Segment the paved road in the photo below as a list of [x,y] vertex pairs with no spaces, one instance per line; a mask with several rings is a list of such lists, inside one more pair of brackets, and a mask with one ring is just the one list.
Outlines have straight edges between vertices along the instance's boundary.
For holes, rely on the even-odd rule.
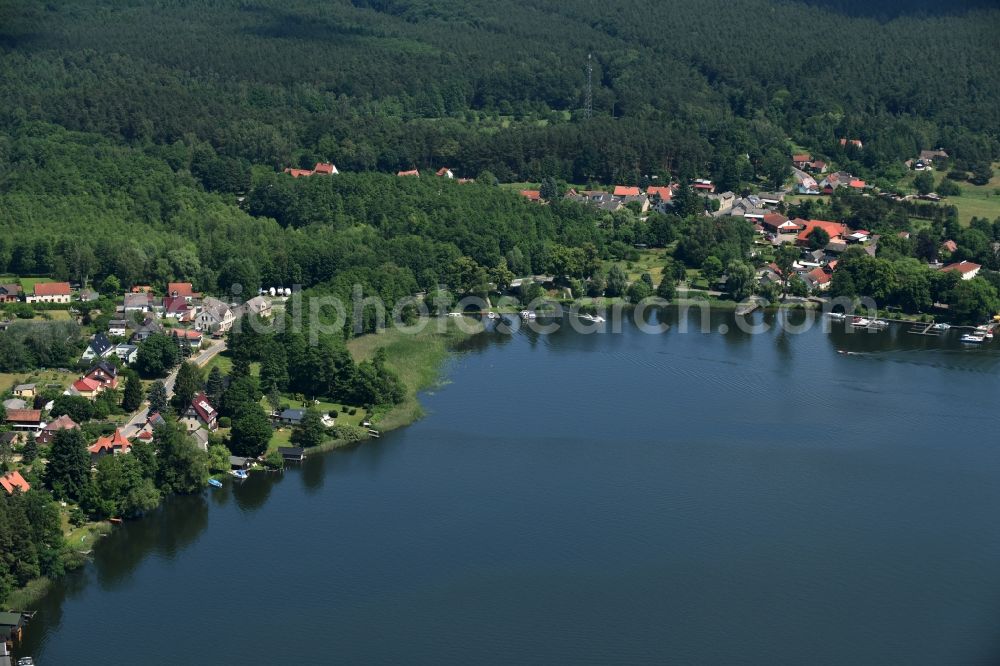
[[[209,363],[215,356],[226,349],[225,339],[211,340],[211,345],[187,360],[202,368]],[[144,402],[138,411],[132,414],[121,429],[123,435],[128,438],[135,436],[138,430],[142,428],[146,421],[148,403]],[[177,368],[163,380],[168,396],[172,395],[173,389],[177,374]]]

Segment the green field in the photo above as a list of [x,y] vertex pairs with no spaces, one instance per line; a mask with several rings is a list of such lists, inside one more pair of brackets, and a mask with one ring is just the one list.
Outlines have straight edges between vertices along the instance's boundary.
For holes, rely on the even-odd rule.
[[[377,413],[372,417],[379,430],[389,430],[413,422],[424,414],[417,398],[418,392],[432,387],[439,381],[441,368],[451,348],[474,333],[469,333],[461,329],[457,320],[449,318],[425,320],[426,324],[421,332],[409,333],[393,328],[387,329],[377,334],[368,335],[350,340],[347,345],[356,361],[361,361],[371,358],[377,349],[384,348],[387,354],[387,366],[396,372],[405,385],[407,393],[404,402],[387,411]],[[460,324],[473,328],[475,332],[481,331],[481,324],[463,317]]]
[[23,383],[58,384],[64,388],[78,377],[75,373],[61,372],[54,370],[47,370],[24,373],[0,373],[0,393],[10,391],[15,385]]
[[[973,217],[986,218],[991,221],[1000,217],[1000,163],[993,163],[994,176],[987,185],[979,186],[973,185],[967,182],[955,182],[962,191],[961,195],[944,198],[943,203],[955,206],[958,210],[960,223],[967,226]],[[901,188],[912,189],[912,184],[915,172],[906,176],[900,183]],[[945,172],[934,172],[935,183],[939,183],[946,178]]]

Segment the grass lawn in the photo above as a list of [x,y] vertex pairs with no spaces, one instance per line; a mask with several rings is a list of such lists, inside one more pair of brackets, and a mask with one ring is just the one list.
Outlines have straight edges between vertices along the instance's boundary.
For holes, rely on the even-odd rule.
[[662,277],[662,271],[669,249],[645,249],[639,251],[639,259],[635,261],[615,261],[605,262],[604,267],[605,272],[615,265],[620,266],[626,273],[630,282],[638,281],[643,273],[649,273],[653,280],[654,287],[659,284]]
[[50,278],[42,277],[23,277],[19,279],[24,293],[32,293],[35,284],[40,283],[48,283],[54,281]]
[[9,390],[14,386],[23,383],[58,384],[64,388],[77,379],[78,375],[74,373],[65,372],[61,372],[54,370],[47,370],[45,371],[37,371],[22,373],[0,373],[0,392],[5,392]]
[[[958,210],[961,224],[967,226],[970,222],[972,217],[986,218],[992,221],[1000,216],[1000,163],[993,163],[994,175],[988,185],[978,186],[965,182],[954,181],[962,191],[962,195],[947,197],[943,200],[943,204],[954,205]],[[900,183],[901,187],[912,189],[912,182],[917,172],[913,172],[905,177]],[[934,171],[935,183],[939,183],[946,178],[945,172]]]
[[230,374],[233,363],[232,358],[228,350],[215,355],[204,368],[204,371],[206,378],[213,367],[218,367],[222,374],[226,375]]
[[393,328],[387,329],[377,334],[366,335],[349,341],[346,345],[357,362],[371,358],[378,349],[385,348],[387,356],[387,366],[396,372],[406,386],[407,392],[404,402],[385,412],[373,414],[372,420],[380,430],[388,430],[413,422],[424,414],[417,398],[418,393],[439,383],[441,367],[453,346],[473,334],[463,330],[458,326],[473,327],[474,332],[482,331],[481,325],[465,318],[460,321],[452,318],[433,318],[425,320],[426,324],[421,331],[410,333]]

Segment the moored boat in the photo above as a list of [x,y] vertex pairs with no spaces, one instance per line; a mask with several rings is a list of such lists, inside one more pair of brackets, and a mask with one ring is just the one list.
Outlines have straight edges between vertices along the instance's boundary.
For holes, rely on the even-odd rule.
[[969,333],[961,335],[961,342],[969,344],[980,344],[984,342],[986,338],[982,335],[974,333]]
[[207,482],[212,486],[218,488],[220,488],[224,485],[218,479],[210,478]]

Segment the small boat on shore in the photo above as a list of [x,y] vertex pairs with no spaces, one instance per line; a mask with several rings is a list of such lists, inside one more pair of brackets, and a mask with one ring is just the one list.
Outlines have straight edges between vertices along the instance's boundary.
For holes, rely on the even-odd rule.
[[217,488],[220,488],[224,485],[218,479],[210,478],[208,481],[209,485],[210,485]]
[[960,339],[962,343],[971,344],[981,344],[986,340],[985,336],[980,334],[974,333],[968,333],[962,335]]

